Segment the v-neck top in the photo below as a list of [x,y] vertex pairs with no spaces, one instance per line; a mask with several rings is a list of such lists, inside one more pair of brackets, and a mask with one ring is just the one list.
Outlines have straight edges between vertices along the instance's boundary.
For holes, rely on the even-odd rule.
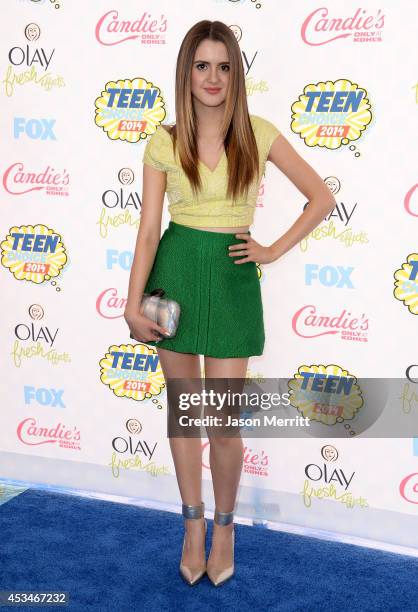
[[189,181],[181,166],[177,150],[175,156],[171,136],[163,126],[159,125],[148,141],[143,154],[143,162],[159,170],[167,173],[166,192],[169,203],[168,210],[172,221],[183,225],[201,227],[235,227],[252,225],[261,180],[271,145],[275,139],[281,132],[272,122],[258,115],[249,115],[256,141],[259,154],[260,180],[254,180],[250,186],[247,197],[241,196],[234,202],[226,196],[228,178],[227,171],[227,157],[224,150],[216,167],[211,171],[202,161],[198,162],[202,185],[202,189],[196,197],[193,193]]

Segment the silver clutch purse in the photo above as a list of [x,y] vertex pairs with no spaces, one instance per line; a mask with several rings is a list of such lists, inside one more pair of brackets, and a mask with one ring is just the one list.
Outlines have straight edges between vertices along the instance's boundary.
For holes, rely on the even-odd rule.
[[[150,294],[144,293],[141,300],[140,307],[140,313],[155,322],[159,325],[167,329],[170,332],[162,338],[171,338],[175,336],[177,330],[181,309],[179,304],[175,300],[164,298],[165,293],[164,289],[159,288],[153,290]],[[129,337],[133,338],[132,332]]]

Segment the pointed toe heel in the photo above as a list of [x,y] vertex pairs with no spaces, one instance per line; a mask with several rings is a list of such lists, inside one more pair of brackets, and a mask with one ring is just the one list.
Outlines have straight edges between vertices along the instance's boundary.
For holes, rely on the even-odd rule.
[[[186,535],[185,533],[183,541],[182,555],[179,567],[179,572],[181,576],[188,585],[193,586],[201,580],[206,572],[206,562],[202,565],[195,567],[188,566],[183,562],[183,558],[186,540]],[[199,519],[204,517],[204,504],[203,501],[200,505],[196,506],[182,504],[182,514],[185,519]],[[204,518],[205,536],[207,531],[207,522]]]
[[[228,567],[224,568],[217,567],[210,563],[210,554],[206,570],[208,577],[214,586],[220,586],[232,578],[235,572],[234,563],[235,533],[233,528],[232,535],[232,565]],[[219,512],[215,509],[214,522],[219,525],[228,525],[233,522],[234,512],[225,513]]]

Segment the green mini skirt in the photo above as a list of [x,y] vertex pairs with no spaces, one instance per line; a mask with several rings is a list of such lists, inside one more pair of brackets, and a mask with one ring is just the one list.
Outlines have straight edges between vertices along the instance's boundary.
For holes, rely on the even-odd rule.
[[245,242],[233,233],[214,232],[192,228],[170,221],[160,240],[153,266],[143,293],[148,293],[160,287],[165,290],[164,298],[176,300],[182,308],[175,337],[145,343],[177,352],[205,355],[220,358],[259,356],[263,353],[265,339],[261,291],[256,262],[233,263],[244,256],[229,256],[229,245]]

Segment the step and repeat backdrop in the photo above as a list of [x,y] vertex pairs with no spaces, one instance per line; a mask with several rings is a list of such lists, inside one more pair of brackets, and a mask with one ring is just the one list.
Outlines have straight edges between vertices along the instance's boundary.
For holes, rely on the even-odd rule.
[[[203,19],[221,20],[232,29],[241,47],[250,112],[272,121],[329,186],[338,204],[315,230],[278,261],[258,267],[264,305],[266,340],[264,355],[250,358],[247,376],[252,381],[279,378],[323,380],[323,376],[381,379],[383,386],[404,378],[393,412],[393,423],[411,424],[411,435],[395,437],[389,426],[383,433],[357,436],[356,421],[366,408],[360,392],[357,401],[302,402],[291,407],[295,415],[308,416],[321,427],[319,435],[255,437],[243,428],[244,462],[237,513],[256,522],[274,521],[418,547],[418,445],[413,424],[418,412],[418,212],[416,141],[418,91],[413,1],[395,3],[234,1],[221,0],[133,2],[62,0],[9,0],[2,16],[0,45],[1,97],[1,179],[2,389],[0,472],[1,480],[80,490],[84,495],[119,496],[155,506],[178,507],[181,502],[166,432],[167,398],[164,378],[155,348],[131,340],[123,315],[137,233],[141,222],[142,156],[146,143],[159,124],[175,122],[175,65],[180,43],[191,25]],[[252,234],[263,245],[271,244],[293,224],[308,202],[277,167],[268,161],[260,188]],[[202,438],[204,493],[208,509],[213,505],[208,440]],[[161,232],[169,222],[166,200]]]

